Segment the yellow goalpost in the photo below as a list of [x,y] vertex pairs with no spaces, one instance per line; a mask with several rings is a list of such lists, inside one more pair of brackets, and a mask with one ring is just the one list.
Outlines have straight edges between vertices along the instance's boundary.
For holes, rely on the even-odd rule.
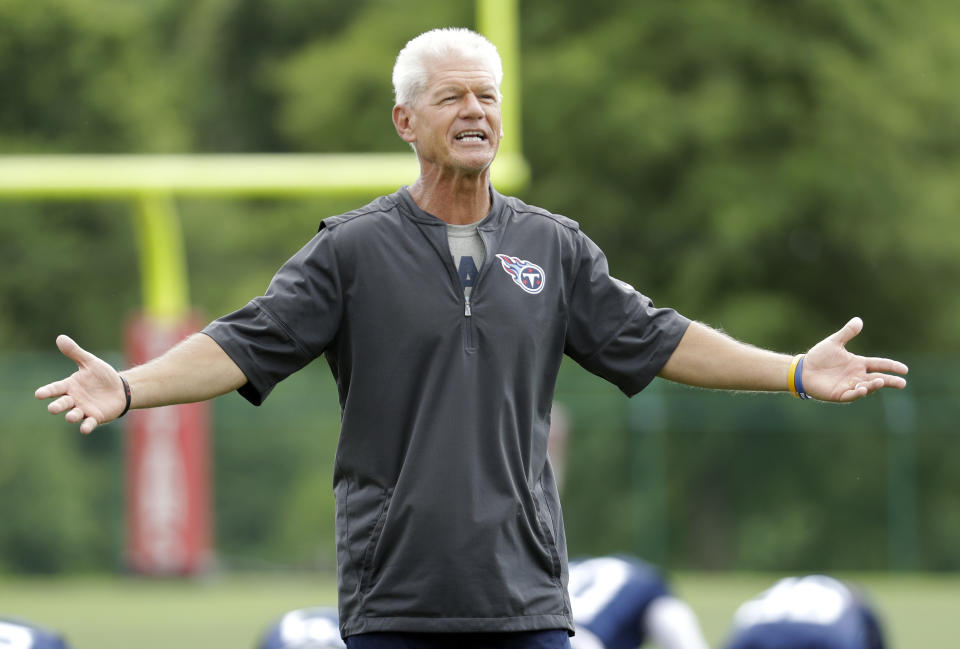
[[[419,171],[414,153],[135,155],[0,155],[0,199],[61,199],[78,200],[129,199],[134,205],[141,275],[143,307],[145,314],[159,321],[175,321],[188,314],[190,305],[184,247],[174,198],[195,196],[254,197],[301,197],[388,193],[415,180]],[[476,0],[477,28],[498,47],[505,68],[502,113],[505,136],[492,170],[493,183],[504,192],[514,192],[529,180],[529,168],[521,150],[518,13],[517,0]]]
[[[34,155],[0,156],[0,200],[123,200],[132,203],[138,249],[142,299],[141,315],[131,320],[127,330],[126,352],[133,365],[147,360],[193,331],[185,250],[175,199],[183,197],[271,197],[295,199],[311,196],[375,195],[388,193],[414,181],[420,172],[414,153],[406,153],[338,154],[139,155]],[[209,435],[209,417],[206,402],[135,411],[126,421],[126,562],[134,571],[149,574],[193,574],[205,571],[212,559]],[[505,135],[491,174],[499,189],[512,193],[527,182],[530,172],[521,151],[518,50],[517,0],[476,0],[477,26],[499,49],[505,72],[502,113]]]

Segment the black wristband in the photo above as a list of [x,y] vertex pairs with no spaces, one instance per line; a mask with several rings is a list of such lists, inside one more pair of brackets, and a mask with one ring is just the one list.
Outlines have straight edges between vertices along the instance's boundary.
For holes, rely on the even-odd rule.
[[129,384],[125,378],[118,373],[118,375],[122,383],[123,388],[126,402],[123,410],[117,418],[123,417],[129,410],[131,405],[131,392]]

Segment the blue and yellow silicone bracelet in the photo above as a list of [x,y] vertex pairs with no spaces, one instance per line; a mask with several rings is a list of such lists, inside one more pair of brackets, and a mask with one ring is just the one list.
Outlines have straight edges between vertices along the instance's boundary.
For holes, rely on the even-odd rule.
[[789,390],[796,398],[803,399],[810,399],[811,397],[805,393],[802,381],[803,366],[805,354],[799,354],[792,359],[788,375],[788,386]]

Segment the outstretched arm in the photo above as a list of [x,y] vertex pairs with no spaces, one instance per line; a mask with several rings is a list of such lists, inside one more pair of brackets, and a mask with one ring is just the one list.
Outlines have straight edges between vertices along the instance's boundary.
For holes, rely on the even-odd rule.
[[[792,357],[747,345],[707,326],[693,322],[660,373],[661,377],[682,383],[701,387],[733,390],[788,391],[788,378]],[[890,359],[858,356],[847,351],[845,345],[862,331],[863,324],[861,318],[853,318],[842,328],[813,347],[805,356],[802,377],[805,392],[811,397],[825,401],[846,402],[853,401],[884,387],[905,388],[906,380],[897,374],[907,374],[908,368],[904,364]]]
[[[236,389],[246,383],[246,377],[218,344],[205,334],[194,334],[154,360],[122,372],[130,387],[132,408],[144,408],[206,400]],[[82,348],[68,336],[60,335],[55,342],[61,352],[77,364],[78,370],[68,377],[38,388],[34,395],[39,399],[55,399],[46,407],[51,414],[65,413],[65,419],[71,423],[79,423],[81,433],[88,434],[101,424],[114,420],[122,414],[126,401],[123,384],[116,370],[106,362]]]

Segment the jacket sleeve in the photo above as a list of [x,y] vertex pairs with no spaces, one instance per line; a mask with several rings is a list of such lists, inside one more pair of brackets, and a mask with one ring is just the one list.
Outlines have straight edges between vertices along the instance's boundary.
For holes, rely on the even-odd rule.
[[237,391],[254,405],[260,405],[276,384],[321,355],[337,335],[342,314],[342,289],[332,237],[328,229],[324,228],[277,271],[264,295],[251,300],[246,306],[209,324],[203,331],[217,342],[245,374],[248,382]]
[[656,308],[651,300],[628,284],[611,276],[606,258],[597,245],[581,232],[577,232],[577,248],[573,281],[568,304],[568,316],[565,353],[589,371],[613,383],[628,396],[636,394],[653,380],[670,357],[690,323],[689,319],[670,308]]

